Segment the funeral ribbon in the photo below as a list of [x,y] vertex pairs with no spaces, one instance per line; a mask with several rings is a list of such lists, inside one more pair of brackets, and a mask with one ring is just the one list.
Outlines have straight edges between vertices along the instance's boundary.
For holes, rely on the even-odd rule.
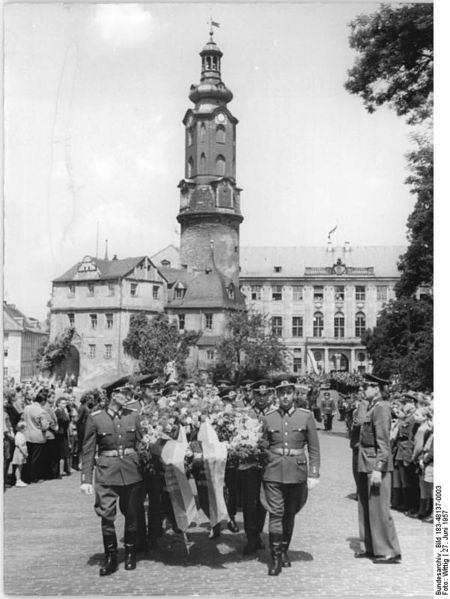
[[208,419],[201,424],[198,434],[198,440],[202,442],[204,469],[207,483],[209,510],[209,517],[212,528],[223,520],[229,520],[223,492],[225,473],[225,468],[227,457],[227,443],[219,441],[217,434]]
[[188,444],[185,431],[183,426],[181,426],[177,440],[173,440],[167,441],[161,453],[161,457],[165,467],[165,480],[167,488],[171,501],[175,517],[178,528],[185,533],[191,523],[196,519],[197,511],[194,495],[190,484],[185,473],[184,460],[186,451]]

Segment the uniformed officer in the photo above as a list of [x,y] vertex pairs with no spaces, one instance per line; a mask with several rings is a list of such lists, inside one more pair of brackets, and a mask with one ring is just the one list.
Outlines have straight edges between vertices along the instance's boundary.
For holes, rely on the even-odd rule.
[[[320,453],[318,436],[312,411],[294,407],[294,385],[283,380],[276,388],[279,405],[278,409],[270,412],[263,418],[263,438],[267,445],[268,461],[263,473],[263,491],[261,498],[269,513],[269,536],[271,559],[268,574],[272,576],[279,575],[282,567],[289,567],[291,563],[287,552],[293,532],[295,516],[306,503],[309,488],[313,488],[319,481]],[[305,446],[308,450],[309,462],[309,472],[306,455]]]
[[[266,510],[262,504],[260,499],[260,495],[262,480],[262,467],[255,465],[243,467],[239,467],[244,529],[247,539],[247,543],[243,550],[243,555],[249,555],[264,547],[261,537],[266,515]],[[270,389],[268,385],[269,381],[265,380],[255,382],[252,386],[253,399],[249,413],[249,417],[257,419],[261,421],[271,408],[270,401]]]
[[393,462],[390,444],[391,414],[391,408],[389,402],[384,400],[382,394],[382,388],[390,382],[370,374],[366,374],[365,394],[369,403],[366,415],[361,426],[358,460],[358,489],[359,527],[361,539],[364,543],[365,551],[355,553],[355,557],[364,557],[373,558],[374,563],[382,564],[401,563],[401,552],[393,520],[390,511],[391,479],[393,468]]
[[[137,412],[126,407],[130,392],[128,387],[117,386],[107,391],[111,394],[109,404],[105,409],[92,412],[87,418],[82,458],[81,491],[89,496],[93,494],[92,478],[95,464],[95,511],[101,518],[101,525],[105,555],[105,560],[99,572],[100,576],[111,575],[117,568],[117,539],[114,524],[118,499],[120,509],[125,518],[124,540],[125,544],[125,570],[133,570],[136,566],[136,545],[139,507],[142,503],[142,476],[138,467],[137,446],[143,435]],[[98,457],[95,463],[96,448],[98,451]]]
[[337,411],[336,401],[332,398],[329,386],[329,384],[323,384],[321,393],[318,400],[318,406],[320,409],[321,415],[324,421],[324,430],[328,431],[332,431],[332,425],[333,419]]

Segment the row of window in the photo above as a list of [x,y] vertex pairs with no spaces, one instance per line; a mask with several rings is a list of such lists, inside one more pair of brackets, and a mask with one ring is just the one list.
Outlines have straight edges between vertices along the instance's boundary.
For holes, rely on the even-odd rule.
[[[92,359],[96,358],[97,348],[96,344],[89,344],[88,347],[88,358]],[[105,344],[104,347],[104,351],[103,358],[106,359],[111,359],[112,357],[112,344]]]
[[[130,282],[130,296],[134,297],[138,296],[138,282]],[[93,283],[87,283],[87,297],[92,297],[95,295],[95,291],[96,285]],[[75,297],[76,293],[77,286],[74,284],[69,284],[68,289],[68,297]],[[159,299],[160,295],[160,286],[156,285],[153,285],[152,292],[153,299]],[[115,287],[114,283],[108,283],[108,296],[115,296]],[[81,288],[79,285],[78,287],[80,290]]]
[[[281,285],[273,285],[271,288],[272,301],[281,301],[283,298],[283,293],[284,287]],[[293,294],[293,301],[303,301],[304,297],[304,286],[292,286]],[[262,299],[262,285],[253,285],[251,288],[251,300],[257,301]],[[355,301],[366,301],[366,286],[355,286]],[[388,288],[387,286],[376,286],[377,297],[377,301],[387,301]],[[313,291],[313,295],[314,301],[323,301],[324,297],[324,286],[314,286]],[[336,301],[344,300],[346,295],[345,290],[345,286],[334,286],[334,296]]]
[[[222,155],[217,155],[215,163],[215,174],[218,176],[225,176],[226,172],[226,158]],[[194,161],[192,157],[190,157],[187,162],[187,178],[192,178],[194,171]],[[200,167],[199,172],[204,172],[206,168],[206,158],[203,153],[200,159]]]
[[[112,329],[114,325],[114,313],[105,313],[105,323],[107,329]],[[97,313],[93,313],[89,314],[90,322],[92,329],[97,329],[98,321],[99,321]],[[75,313],[68,313],[69,327],[76,327],[75,318]]]
[[[226,131],[224,125],[217,125],[215,133],[215,139],[216,143],[226,143]],[[206,127],[203,122],[200,127],[199,134],[199,141],[203,143],[206,139]],[[193,141],[193,133],[192,129],[188,129],[188,145],[192,147]]]
[[[345,338],[345,316],[341,313],[337,313],[334,318],[334,338]],[[313,337],[322,337],[324,326],[324,317],[322,312],[316,312],[313,316]],[[366,318],[364,313],[358,312],[355,317],[355,336],[359,337],[362,336],[366,329]],[[283,337],[283,317],[274,315],[271,319],[271,331],[274,336],[279,337]],[[295,315],[292,319],[292,325],[291,329],[292,337],[303,337],[303,317]]]

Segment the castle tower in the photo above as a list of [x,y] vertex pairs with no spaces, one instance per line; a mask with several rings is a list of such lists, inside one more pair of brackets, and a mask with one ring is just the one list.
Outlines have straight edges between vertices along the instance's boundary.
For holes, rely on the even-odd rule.
[[180,255],[182,264],[193,270],[204,270],[211,267],[211,247],[214,247],[214,258],[217,269],[237,286],[239,277],[239,226],[243,219],[240,210],[240,190],[236,184],[236,126],[238,122],[226,106],[234,96],[221,80],[221,63],[222,53],[214,41],[211,29],[210,39],[201,52],[201,78],[199,84],[190,86],[189,98],[194,104],[194,108],[187,111],[183,120],[185,128],[185,178],[179,183],[180,193],[180,208],[177,219],[181,226]]

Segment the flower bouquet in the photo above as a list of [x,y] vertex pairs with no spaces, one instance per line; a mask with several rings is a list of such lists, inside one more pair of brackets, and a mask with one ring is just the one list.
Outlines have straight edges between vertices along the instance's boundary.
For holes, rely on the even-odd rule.
[[262,424],[256,419],[241,413],[236,419],[236,432],[230,440],[229,444],[228,461],[229,465],[235,465],[241,469],[245,469],[254,466],[262,468],[267,462],[267,457],[262,438]]

